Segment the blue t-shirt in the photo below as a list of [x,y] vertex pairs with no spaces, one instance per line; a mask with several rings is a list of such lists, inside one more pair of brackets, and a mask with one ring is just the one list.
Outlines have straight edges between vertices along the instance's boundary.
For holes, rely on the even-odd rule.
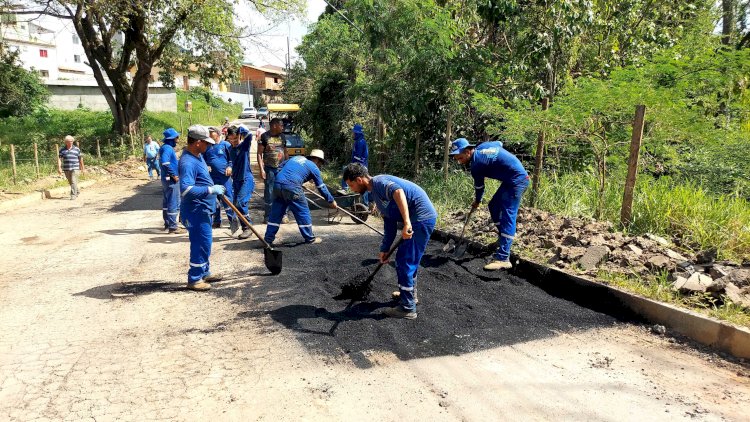
[[476,147],[472,156],[471,167],[471,173],[474,180],[475,192],[475,201],[480,202],[483,196],[485,190],[484,185],[485,178],[495,179],[512,185],[524,183],[528,178],[528,174],[518,158],[503,148],[501,142],[495,141],[481,143]]
[[252,178],[252,173],[250,163],[249,151],[252,143],[252,134],[248,133],[240,144],[236,147],[231,147],[230,152],[231,166],[233,170],[232,178],[236,181],[240,181]]
[[149,143],[144,144],[144,153],[147,158],[151,158],[152,159],[156,157],[159,151],[159,146],[156,142],[152,141]]
[[422,188],[410,181],[390,175],[380,175],[372,177],[372,188],[369,200],[374,201],[380,212],[384,222],[384,237],[380,247],[380,252],[386,252],[395,238],[397,230],[397,222],[404,222],[393,194],[400,189],[404,192],[411,222],[416,223],[436,219],[437,213],[428,196]]
[[227,176],[225,174],[227,167],[231,167],[230,158],[231,144],[226,141],[220,141],[219,143],[209,146],[203,155],[206,163],[210,168],[210,175],[215,180],[220,179],[224,180]]
[[313,162],[302,156],[295,156],[281,164],[281,169],[275,179],[275,187],[290,189],[294,189],[302,186],[302,184],[310,180],[314,180],[316,187],[329,203],[333,203],[334,199],[327,188],[323,180],[319,169]]
[[216,200],[216,195],[209,193],[209,188],[213,186],[213,182],[209,174],[208,168],[202,156],[196,156],[185,150],[179,161],[179,170],[181,201],[181,209],[183,213],[190,215],[194,215],[203,213],[208,214],[213,214]]

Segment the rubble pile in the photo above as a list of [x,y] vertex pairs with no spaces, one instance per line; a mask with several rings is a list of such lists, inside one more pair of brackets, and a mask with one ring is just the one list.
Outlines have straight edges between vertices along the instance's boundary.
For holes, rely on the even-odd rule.
[[[614,230],[613,223],[578,218],[562,217],[538,209],[522,208],[519,212],[514,250],[521,253],[528,251],[531,257],[563,270],[595,278],[600,270],[608,272],[641,277],[667,272],[673,289],[687,295],[698,294],[710,295],[720,300],[725,296],[735,304],[750,309],[750,262],[737,263],[726,261],[716,261],[716,249],[707,250],[696,253],[682,250],[667,239],[651,234],[636,236],[627,236]],[[497,231],[486,209],[479,209],[474,214],[467,228],[467,238],[485,244],[494,243],[497,238]],[[446,230],[458,236],[467,214],[463,211],[457,211],[448,215]]]

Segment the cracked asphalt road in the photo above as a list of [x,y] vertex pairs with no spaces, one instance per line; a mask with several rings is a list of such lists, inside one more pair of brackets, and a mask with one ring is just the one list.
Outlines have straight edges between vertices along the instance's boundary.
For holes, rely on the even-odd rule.
[[[310,420],[314,419],[545,420],[746,420],[750,396],[749,369],[670,338],[652,335],[645,327],[629,324],[551,296],[521,279],[504,275],[486,275],[480,270],[481,259],[468,258],[458,264],[440,256],[440,245],[431,244],[419,275],[420,313],[416,321],[382,319],[379,308],[390,305],[390,292],[395,286],[394,270],[387,266],[376,278],[370,302],[353,303],[333,299],[347,278],[373,264],[379,237],[345,218],[340,224],[325,224],[325,211],[314,211],[316,233],[325,239],[321,245],[292,245],[301,239],[295,225],[283,225],[284,270],[278,277],[268,276],[255,241],[230,240],[224,229],[216,230],[211,266],[228,277],[205,294],[184,290],[188,257],[187,235],[170,236],[161,231],[160,186],[137,177],[103,182],[83,191],[78,201],[48,200],[0,215],[0,242],[5,270],[0,277],[0,420],[206,420]],[[250,214],[262,217],[257,202]]]

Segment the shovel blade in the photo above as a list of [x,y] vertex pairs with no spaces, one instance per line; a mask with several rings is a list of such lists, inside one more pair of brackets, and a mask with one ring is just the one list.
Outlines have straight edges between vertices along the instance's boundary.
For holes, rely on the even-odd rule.
[[455,248],[454,255],[455,258],[462,258],[465,253],[467,249],[467,245],[464,243],[462,243]]
[[453,239],[451,239],[444,245],[443,249],[442,247],[443,252],[449,253],[454,251],[456,247],[455,243]]
[[264,261],[265,265],[272,275],[276,275],[280,273],[282,269],[282,251],[269,248],[264,248]]

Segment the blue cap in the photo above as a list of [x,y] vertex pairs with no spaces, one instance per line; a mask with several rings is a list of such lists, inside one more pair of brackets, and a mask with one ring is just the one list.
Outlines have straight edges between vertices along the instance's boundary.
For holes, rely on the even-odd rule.
[[354,133],[359,134],[363,134],[363,127],[359,124],[355,124],[352,130],[353,132]]
[[456,155],[461,153],[467,148],[471,147],[475,147],[475,145],[469,143],[467,139],[463,138],[458,138],[452,142],[450,150],[449,155]]
[[167,128],[163,133],[164,139],[175,139],[179,137],[181,133],[177,132],[174,128]]

